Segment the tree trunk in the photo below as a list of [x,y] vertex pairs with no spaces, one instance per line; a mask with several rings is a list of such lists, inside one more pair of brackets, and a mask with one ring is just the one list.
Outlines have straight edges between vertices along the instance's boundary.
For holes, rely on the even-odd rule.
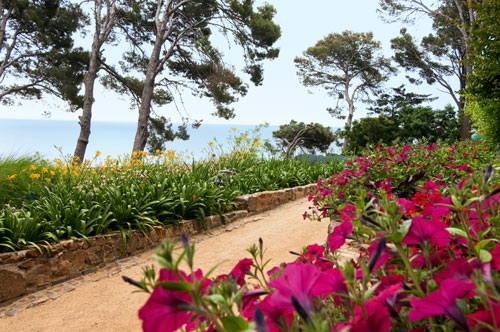
[[151,103],[154,91],[155,80],[157,73],[157,68],[160,62],[159,58],[162,42],[159,37],[156,40],[147,68],[144,86],[141,96],[141,102],[139,108],[138,124],[133,146],[132,152],[139,151],[144,151],[147,141],[149,133],[148,128],[149,121],[151,110]]
[[[462,110],[463,114],[461,126],[461,138],[459,139],[463,140],[470,139],[471,135],[471,119],[470,115],[465,112],[465,100],[462,95],[460,98],[461,102],[463,99],[463,103]],[[469,48],[467,45],[467,54],[465,64],[465,87],[467,88],[469,85],[469,78],[472,73],[472,66],[470,65],[469,58]]]
[[80,134],[76,146],[74,154],[74,161],[78,163],[83,162],[91,131],[91,127],[92,107],[94,100],[93,94],[95,81],[100,67],[98,63],[99,56],[102,45],[108,37],[114,25],[114,21],[116,12],[116,1],[106,2],[107,11],[104,23],[101,16],[103,0],[95,0],[94,14],[95,22],[95,29],[93,41],[89,58],[89,68],[84,78],[84,99],[82,115],[80,118]]
[[85,90],[82,116],[80,118],[80,133],[74,153],[74,161],[78,163],[83,162],[91,131],[92,105],[94,101],[94,95],[93,97],[95,79],[96,79],[99,68],[97,61],[98,55],[98,48],[97,50],[93,43],[91,54],[90,53],[89,69],[84,78],[84,86]]
[[[349,105],[349,112],[346,123],[346,128],[350,128],[352,124],[354,109],[354,101],[352,100],[348,97],[346,97],[346,99]],[[348,144],[348,137],[345,137],[344,140],[342,148],[343,153],[344,152],[347,150]]]

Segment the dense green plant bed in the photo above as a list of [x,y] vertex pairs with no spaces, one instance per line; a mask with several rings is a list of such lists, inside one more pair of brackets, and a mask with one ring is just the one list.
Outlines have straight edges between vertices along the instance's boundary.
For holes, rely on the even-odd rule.
[[234,198],[239,195],[268,190],[274,190],[308,184],[339,169],[341,163],[332,161],[318,164],[294,160],[286,160],[258,157],[255,143],[249,142],[253,147],[218,156],[211,155],[206,161],[195,162],[189,157],[177,157],[173,151],[160,152],[156,155],[140,153],[128,158],[108,158],[101,163],[87,162],[80,166],[58,159],[53,162],[38,160],[7,158],[1,160],[3,173],[0,182],[0,251],[9,251],[49,244],[65,239],[90,236],[115,231],[123,232],[124,236],[132,229],[146,229],[156,225],[168,225],[183,219],[204,218],[209,215],[222,214],[235,208]]
[[[328,216],[338,219],[339,223],[328,237],[327,246],[311,245],[302,250],[294,261],[271,268],[265,258],[262,240],[248,250],[250,258],[242,258],[228,275],[212,276],[210,271],[204,273],[193,265],[194,246],[182,235],[184,252],[177,256],[173,255],[173,244],[167,241],[161,248],[157,256],[161,268],[158,274],[152,269],[145,270],[145,278],[138,282],[125,278],[129,282],[152,294],[139,312],[144,331],[232,331],[311,331],[337,332],[378,331],[500,331],[500,325],[500,173],[500,159],[483,146],[466,142],[454,145],[423,145],[382,147],[350,161],[344,170],[318,182],[318,190],[310,196],[312,207],[304,216],[313,219]],[[362,248],[358,258],[345,262],[339,261],[337,251],[347,240],[355,241]],[[186,262],[187,269],[179,269],[181,259]]]

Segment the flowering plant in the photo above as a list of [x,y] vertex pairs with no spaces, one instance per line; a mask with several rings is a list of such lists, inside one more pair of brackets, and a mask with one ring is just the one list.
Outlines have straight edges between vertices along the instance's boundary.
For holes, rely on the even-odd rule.
[[343,170],[336,173],[329,179],[318,179],[317,184],[317,191],[312,193],[308,198],[313,204],[311,211],[304,213],[304,219],[308,218],[319,220],[327,216],[334,218],[339,217],[338,209],[347,203],[360,205],[374,199],[383,197],[387,194],[391,197],[408,198],[415,194],[417,187],[427,181],[434,181],[439,185],[456,184],[478,169],[486,167],[495,157],[494,153],[477,142],[466,141],[450,145],[437,143],[397,146],[387,146],[379,145],[373,150],[367,151],[367,154],[347,161],[347,167]]
[[[344,203],[338,211],[342,221],[328,238],[327,246],[311,245],[304,249],[293,262],[275,267],[265,273],[266,264],[262,242],[248,250],[253,258],[241,260],[229,274],[211,278],[194,269],[192,263],[194,248],[183,236],[184,250],[177,259],[172,256],[173,244],[165,243],[157,257],[162,267],[158,281],[150,271],[144,280],[135,285],[153,293],[139,313],[145,331],[172,331],[182,328],[187,331],[366,331],[498,331],[500,327],[500,249],[498,224],[500,220],[500,179],[494,166],[489,166],[485,172],[470,173],[456,185],[446,185],[438,181],[426,180],[406,199],[387,192],[360,204]],[[358,259],[344,262],[338,258],[337,252],[347,239],[357,241],[362,247]],[[179,270],[182,258],[190,268],[189,274]]]

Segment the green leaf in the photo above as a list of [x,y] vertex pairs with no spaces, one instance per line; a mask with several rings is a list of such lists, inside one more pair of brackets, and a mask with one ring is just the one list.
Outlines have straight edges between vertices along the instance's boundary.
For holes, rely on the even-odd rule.
[[453,235],[459,235],[465,238],[467,238],[467,233],[461,229],[453,227],[450,227],[446,228],[446,230]]
[[487,240],[483,240],[479,242],[475,245],[475,250],[477,251],[481,251],[484,247],[486,245],[492,240],[488,239],[485,239]]
[[244,319],[245,318],[230,316],[232,317],[222,317],[221,320],[223,326],[227,332],[235,332],[248,330],[249,326],[248,322]]
[[452,195],[451,198],[451,200],[453,204],[456,208],[461,208],[461,204],[457,197],[454,195]]
[[479,253],[479,257],[482,263],[486,263],[491,261],[492,260],[492,256],[488,251],[481,249]]
[[175,291],[189,291],[193,290],[193,286],[192,284],[188,282],[165,281],[158,284],[165,289]]
[[396,243],[397,243],[401,242],[408,232],[411,225],[411,219],[407,219],[409,220],[404,220],[399,228],[396,233],[397,234],[394,234],[392,239],[391,240]]
[[206,297],[207,299],[213,303],[221,305],[224,305],[226,302],[223,296],[219,294],[213,294],[211,295]]
[[381,282],[379,281],[373,285],[366,291],[365,291],[364,295],[364,299],[366,300],[370,299],[373,293],[380,284]]

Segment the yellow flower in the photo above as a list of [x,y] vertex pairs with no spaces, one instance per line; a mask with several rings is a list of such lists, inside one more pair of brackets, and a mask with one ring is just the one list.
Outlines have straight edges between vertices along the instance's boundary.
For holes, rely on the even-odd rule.
[[252,154],[249,150],[248,154],[251,155]]
[[9,179],[10,180],[14,180],[16,178],[16,174],[14,174],[10,176]]
[[30,178],[36,178],[36,179],[40,178],[40,174],[38,173],[34,173],[30,175]]
[[257,146],[259,146],[261,144],[260,141],[256,141],[255,144]]
[[95,157],[97,157],[101,155],[101,151],[97,150],[95,154]]
[[43,167],[42,170],[43,173],[48,173],[48,169],[45,167]]
[[74,176],[78,176],[79,173],[75,171],[72,172]]
[[55,174],[55,172],[54,171],[50,171],[50,173],[53,177]]
[[170,162],[167,160],[165,160],[165,165],[169,165]]
[[248,139],[248,136],[246,135],[243,137],[246,139]]
[[34,165],[30,165],[30,167],[32,170],[36,170],[38,168]]
[[235,130],[238,128],[235,127],[231,128],[233,131],[237,131]]
[[212,141],[210,141],[209,144],[212,145],[215,143]]
[[188,154],[187,159],[190,159],[190,156]]
[[45,178],[46,183],[47,182],[51,182],[51,179],[49,178]]

